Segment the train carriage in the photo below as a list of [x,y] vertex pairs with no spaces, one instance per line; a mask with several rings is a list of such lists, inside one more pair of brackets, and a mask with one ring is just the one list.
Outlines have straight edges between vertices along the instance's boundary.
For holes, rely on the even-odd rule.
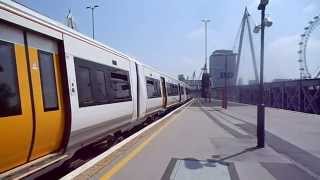
[[71,132],[69,146],[77,145],[85,140],[89,137],[94,139],[102,133],[110,130],[114,130],[128,125],[132,121],[136,119],[136,106],[137,100],[135,95],[137,87],[136,78],[135,63],[131,61],[128,57],[119,55],[115,53],[110,52],[87,43],[65,35],[64,41],[65,43],[65,50],[68,73],[68,79],[71,90],[70,95],[72,118]]

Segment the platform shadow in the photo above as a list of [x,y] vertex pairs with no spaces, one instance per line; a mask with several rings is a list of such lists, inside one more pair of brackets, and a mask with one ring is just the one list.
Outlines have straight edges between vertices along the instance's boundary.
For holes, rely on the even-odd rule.
[[220,162],[219,163],[225,162],[225,161],[238,156],[242,155],[246,153],[255,151],[256,150],[261,149],[257,147],[250,147],[248,148],[247,148],[240,152],[232,154],[228,156],[221,158],[214,158],[215,156],[214,157],[213,155],[213,159],[207,159],[209,160],[207,161],[212,160],[216,162]]
[[221,107],[221,102],[216,100],[206,101],[205,100],[201,98],[196,98],[198,99],[195,99],[192,105],[189,106],[192,107]]
[[[222,101],[217,99],[206,100],[203,98],[195,98],[193,104],[189,107],[220,107],[218,108],[222,107]],[[229,100],[227,106],[230,107],[247,106],[248,106],[247,104],[243,104],[230,101]]]

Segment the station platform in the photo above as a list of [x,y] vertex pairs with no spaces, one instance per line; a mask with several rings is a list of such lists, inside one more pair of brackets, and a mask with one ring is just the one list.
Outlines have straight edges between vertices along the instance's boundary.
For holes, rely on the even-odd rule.
[[142,133],[105,153],[66,176],[62,179],[89,179],[136,180],[205,180],[209,179],[228,180],[311,180],[320,179],[320,116],[316,115],[270,108],[266,108],[266,147],[262,149],[256,149],[256,106],[234,103],[230,102],[227,110],[220,108],[221,102],[217,101],[206,103],[200,99],[194,99],[169,116],[163,119],[155,125]]

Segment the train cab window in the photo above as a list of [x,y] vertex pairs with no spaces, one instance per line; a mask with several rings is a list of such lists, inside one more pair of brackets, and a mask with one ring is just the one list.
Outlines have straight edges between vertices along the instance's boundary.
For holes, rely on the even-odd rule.
[[111,72],[110,78],[111,80],[111,89],[113,94],[113,98],[112,102],[119,102],[130,101],[132,100],[131,93],[129,77],[129,73],[126,71],[117,69],[113,69]]
[[159,80],[148,77],[146,77],[147,94],[148,98],[154,98],[161,97],[160,82]]
[[92,90],[92,86],[90,74],[90,69],[86,67],[79,66],[77,70],[77,79],[78,93],[79,103],[80,107],[86,106],[92,104],[93,100]]
[[0,41],[0,117],[10,116],[14,115],[18,115],[21,114],[21,107],[17,75],[16,64],[14,52],[14,48],[13,44]]
[[106,101],[106,95],[107,97],[106,89],[106,85],[105,72],[100,70],[97,70],[96,73],[96,95],[98,100],[103,102]]
[[53,58],[53,54],[46,52],[42,51],[38,51],[39,57],[40,72],[41,80],[42,91],[44,110],[47,111],[52,110],[56,110],[59,108],[58,105],[57,91],[55,75],[54,63]]

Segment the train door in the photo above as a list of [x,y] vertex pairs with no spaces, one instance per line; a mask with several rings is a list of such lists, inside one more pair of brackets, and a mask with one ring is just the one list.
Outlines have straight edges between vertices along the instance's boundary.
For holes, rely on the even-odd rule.
[[34,105],[33,106],[35,112],[34,117],[35,123],[33,145],[30,158],[32,160],[48,154],[57,150],[60,146],[64,130],[64,111],[62,93],[62,84],[59,60],[58,45],[56,41],[38,35],[33,33],[27,33],[27,38],[29,61],[29,66],[31,74],[31,82]]
[[64,129],[63,109],[61,79],[59,72],[59,64],[57,51],[53,51],[53,44],[48,43],[44,38],[37,41],[37,36],[24,32],[20,29],[3,24],[0,24],[0,145],[0,173],[57,150],[60,146]]
[[29,81],[24,43],[23,32],[17,29],[6,26],[0,23],[0,148],[0,173],[19,165],[27,162],[31,146],[33,129],[32,115],[31,106],[32,106],[31,101]]
[[138,65],[139,64],[135,63],[136,79],[136,93],[137,103],[136,101],[137,110],[136,108],[137,114],[137,118],[141,117],[140,116],[140,85],[139,70]]
[[165,78],[163,77],[159,78],[161,79],[161,83],[162,91],[163,95],[162,93],[163,100],[163,104],[162,104],[165,109],[167,105],[167,91],[166,87]]

